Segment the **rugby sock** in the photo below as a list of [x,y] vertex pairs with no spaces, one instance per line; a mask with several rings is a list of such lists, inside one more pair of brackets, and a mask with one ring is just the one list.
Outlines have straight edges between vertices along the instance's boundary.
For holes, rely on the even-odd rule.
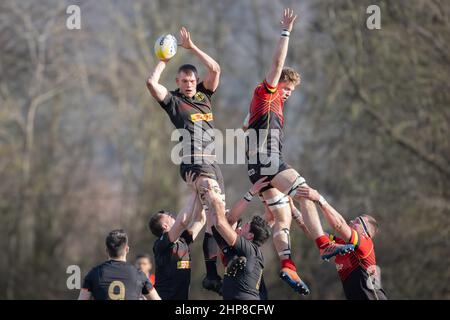
[[294,262],[289,258],[285,259],[284,258],[281,262],[281,269],[286,268],[290,269],[294,271],[296,271],[296,267]]
[[216,262],[217,264],[217,244],[213,236],[209,233],[205,232],[205,234],[203,242],[203,250],[205,262],[207,277],[207,278],[212,279],[218,278],[217,267]]
[[327,235],[323,235],[314,240],[316,244],[319,249],[322,249],[327,246],[330,242],[330,240],[328,236]]

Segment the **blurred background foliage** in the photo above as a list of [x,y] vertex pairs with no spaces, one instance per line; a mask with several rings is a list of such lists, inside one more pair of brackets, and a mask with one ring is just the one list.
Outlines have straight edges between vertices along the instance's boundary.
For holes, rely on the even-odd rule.
[[[286,64],[300,70],[302,83],[285,108],[286,154],[288,161],[348,219],[367,211],[379,220],[381,229],[375,243],[384,286],[390,299],[450,299],[449,280],[450,147],[449,28],[450,3],[446,1],[404,0],[393,1],[333,0],[276,1],[272,0],[209,0],[58,1],[54,0],[26,1],[5,0],[0,3],[0,182],[0,295],[1,299],[74,299],[79,292],[66,289],[67,265],[80,265],[83,277],[92,266],[105,259],[104,238],[110,229],[122,227],[128,231],[131,244],[130,261],[140,252],[150,253],[154,239],[147,229],[147,221],[152,213],[162,208],[178,211],[183,204],[185,187],[179,176],[178,167],[170,162],[172,124],[146,91],[145,80],[154,64],[153,43],[160,34],[169,33],[177,35],[181,25],[189,28],[196,43],[220,62],[222,69],[221,83],[214,102],[216,124],[219,129],[239,128],[247,112],[253,89],[267,71],[279,32],[278,23],[283,7],[289,6],[301,15],[294,31]],[[313,293],[307,298],[299,297],[277,278],[279,264],[271,242],[264,246],[266,262],[265,279],[272,299],[340,299],[344,297],[334,266],[321,261],[313,244],[294,225],[291,232],[295,259],[301,276],[310,284]],[[250,187],[245,165],[222,165],[229,207]],[[193,247],[192,299],[220,298],[200,288],[204,270],[200,237]],[[204,72],[197,59],[181,48],[163,75],[162,82],[173,89],[176,68],[183,63],[194,63]],[[67,30],[66,9],[71,3],[81,6],[82,30]],[[381,30],[366,29],[366,7],[375,3],[381,7]],[[255,199],[246,216],[262,212],[262,205]]]

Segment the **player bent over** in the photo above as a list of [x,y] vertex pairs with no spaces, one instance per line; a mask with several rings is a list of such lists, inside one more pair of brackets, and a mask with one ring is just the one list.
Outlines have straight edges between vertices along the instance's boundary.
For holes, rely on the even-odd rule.
[[[248,172],[250,180],[254,183],[259,179],[266,176],[270,182],[269,186],[262,190],[262,197],[274,216],[275,222],[273,229],[273,241],[281,261],[280,277],[286,282],[297,292],[301,294],[309,294],[309,288],[299,277],[294,263],[291,258],[290,232],[291,218],[289,203],[289,196],[300,202],[301,210],[304,214],[305,223],[319,246],[323,258],[329,258],[341,252],[346,247],[330,241],[321,228],[320,222],[316,208],[311,201],[296,195],[296,189],[300,186],[306,184],[305,179],[301,176],[284,161],[282,152],[283,130],[284,123],[283,108],[284,104],[300,82],[300,75],[291,68],[283,68],[287,53],[290,33],[297,17],[291,9],[285,9],[281,23],[282,27],[281,36],[277,44],[270,69],[263,82],[256,87],[250,106],[248,125]],[[252,134],[256,138],[252,140]]]
[[154,243],[153,249],[155,265],[155,286],[163,300],[188,300],[191,274],[191,264],[190,245],[195,239],[200,231],[203,227],[206,219],[202,210],[195,210],[195,206],[197,202],[197,191],[195,187],[194,178],[194,174],[188,172],[186,181],[190,189],[190,194],[187,203],[175,219],[170,212],[165,211],[161,211],[153,215],[149,222],[149,227],[152,233],[159,238]]
[[344,292],[347,299],[352,300],[387,300],[386,294],[381,285],[381,278],[376,265],[375,248],[372,240],[378,230],[378,223],[372,216],[364,214],[359,216],[347,223],[340,213],[335,210],[317,191],[309,187],[302,187],[297,190],[298,195],[318,203],[321,210],[327,222],[334,230],[338,236],[330,235],[330,239],[340,244],[353,244],[356,250],[342,255],[335,256],[335,262],[338,273],[343,285]]
[[[183,149],[182,162],[180,166],[180,172],[183,180],[187,172],[195,172],[197,186],[211,179],[216,180],[220,187],[223,198],[225,193],[222,174],[211,146],[214,142],[214,136],[212,132],[214,128],[214,120],[212,108],[212,97],[219,84],[220,72],[220,66],[216,61],[196,46],[192,40],[189,32],[183,27],[180,31],[181,46],[189,50],[200,59],[207,70],[207,74],[203,81],[199,81],[198,73],[195,66],[187,64],[180,66],[176,77],[177,90],[169,91],[159,83],[160,77],[166,67],[168,60],[158,62],[147,81],[147,86],[151,94],[158,102],[168,115],[171,121],[177,129],[187,130],[189,138],[183,137]],[[207,225],[203,246],[207,275],[203,282],[205,288],[218,292],[221,285],[221,280],[216,271],[217,247],[211,234],[211,226]],[[197,210],[205,209],[198,205]]]
[[109,259],[103,263],[93,268],[86,276],[81,291],[80,289],[79,300],[139,300],[142,294],[148,300],[160,300],[158,293],[144,273],[131,264],[127,262],[126,258],[129,251],[128,240],[127,234],[122,230],[112,230],[106,238],[106,249]]

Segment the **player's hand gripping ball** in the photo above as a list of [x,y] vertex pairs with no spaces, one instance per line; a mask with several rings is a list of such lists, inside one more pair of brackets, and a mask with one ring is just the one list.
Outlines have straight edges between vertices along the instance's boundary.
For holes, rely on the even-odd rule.
[[159,37],[155,43],[154,50],[157,57],[161,60],[166,60],[170,59],[176,54],[177,50],[177,40],[173,35],[169,34],[165,35],[163,35]]

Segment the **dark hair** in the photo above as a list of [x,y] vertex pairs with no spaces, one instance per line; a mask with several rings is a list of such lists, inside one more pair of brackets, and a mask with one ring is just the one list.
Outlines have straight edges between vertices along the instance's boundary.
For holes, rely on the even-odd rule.
[[259,216],[254,216],[250,224],[250,230],[249,230],[254,236],[252,242],[258,246],[261,246],[271,235],[271,231],[269,226],[265,220]]
[[106,238],[105,242],[108,253],[111,258],[117,258],[123,255],[124,253],[125,248],[128,243],[128,237],[126,233],[123,229],[118,229],[111,231]]
[[183,72],[187,74],[193,73],[197,79],[198,77],[198,73],[197,68],[193,65],[189,64],[185,64],[181,66],[180,66],[178,70],[178,73]]
[[143,253],[142,254],[138,254],[136,257],[136,261],[140,259],[147,259],[151,264],[151,258],[149,254]]
[[163,233],[163,230],[161,222],[160,222],[162,215],[166,213],[166,211],[164,210],[160,210],[151,217],[148,225],[150,230],[154,236],[161,237]]

